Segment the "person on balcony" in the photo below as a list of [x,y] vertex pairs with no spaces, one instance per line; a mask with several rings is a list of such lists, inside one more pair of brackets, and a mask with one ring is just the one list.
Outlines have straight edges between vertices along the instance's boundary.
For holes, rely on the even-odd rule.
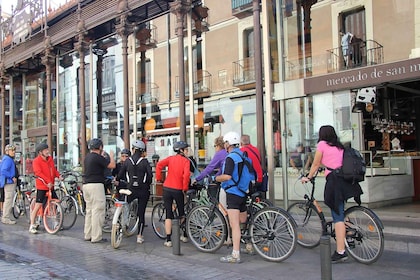
[[347,68],[351,67],[351,58],[353,51],[351,47],[351,44],[354,36],[352,33],[348,32],[344,33],[343,31],[340,31],[341,39],[341,45],[345,68]]

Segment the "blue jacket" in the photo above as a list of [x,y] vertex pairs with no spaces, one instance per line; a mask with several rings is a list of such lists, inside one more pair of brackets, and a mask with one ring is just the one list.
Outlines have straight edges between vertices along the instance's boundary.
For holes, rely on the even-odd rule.
[[16,171],[15,164],[13,158],[8,155],[4,155],[1,162],[0,175],[0,187],[3,188],[5,184],[10,184],[14,183],[12,179],[16,176],[15,169]]

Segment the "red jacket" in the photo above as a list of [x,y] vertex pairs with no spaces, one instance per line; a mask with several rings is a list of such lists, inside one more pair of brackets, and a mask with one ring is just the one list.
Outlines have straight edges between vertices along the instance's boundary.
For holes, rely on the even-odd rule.
[[247,152],[248,157],[251,159],[253,167],[256,172],[257,176],[257,182],[262,182],[263,172],[262,174],[261,160],[261,156],[258,149],[254,146],[251,144],[243,146],[239,149],[243,152]]
[[[53,186],[54,184],[55,178],[61,177],[60,176],[60,175],[56,168],[55,169],[54,162],[52,156],[49,156],[45,161],[41,156],[37,156],[33,161],[33,167],[34,175],[37,177],[36,182],[36,189],[41,190],[48,190],[48,186],[47,186],[50,182]],[[44,182],[41,181],[38,177],[42,179]]]
[[158,162],[156,166],[156,181],[161,181],[162,177],[162,170],[164,167],[168,167],[167,170],[166,178],[163,184],[164,187],[170,188],[178,190],[187,191],[189,187],[190,173],[190,161],[184,156],[180,154],[170,156]]

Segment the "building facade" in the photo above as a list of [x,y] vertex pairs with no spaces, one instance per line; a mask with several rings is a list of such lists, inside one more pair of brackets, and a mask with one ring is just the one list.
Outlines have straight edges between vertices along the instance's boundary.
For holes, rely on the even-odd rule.
[[[30,173],[36,144],[44,140],[52,146],[60,171],[80,165],[87,151],[86,144],[93,137],[103,138],[106,149],[120,150],[139,138],[146,140],[149,159],[155,154],[164,157],[172,153],[172,144],[182,138],[191,143],[194,155],[202,166],[208,163],[214,153],[213,139],[229,131],[251,135],[251,142],[263,152],[270,175],[269,197],[281,200],[300,199],[302,192],[294,185],[301,168],[293,168],[290,161],[297,153],[303,163],[312,157],[316,147],[318,127],[327,124],[335,126],[341,140],[362,151],[368,164],[368,175],[362,185],[365,202],[371,204],[408,200],[420,196],[417,170],[419,150],[420,94],[418,87],[420,68],[420,34],[419,25],[420,1],[370,0],[306,0],[256,1],[249,0],[185,1],[76,0],[67,2],[60,8],[52,9],[31,1],[19,1],[11,17],[2,19],[1,75],[2,112],[1,129],[2,147],[13,142],[19,149],[21,171]],[[302,154],[295,151],[300,144],[304,146]],[[317,198],[322,198],[321,187]]]

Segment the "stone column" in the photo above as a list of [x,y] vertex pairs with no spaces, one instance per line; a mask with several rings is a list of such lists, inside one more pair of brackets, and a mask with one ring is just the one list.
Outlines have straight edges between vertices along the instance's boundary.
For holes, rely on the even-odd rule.
[[86,100],[85,83],[86,85],[85,76],[85,53],[88,49],[88,45],[85,41],[85,32],[86,32],[84,19],[79,19],[77,29],[78,34],[76,38],[75,49],[78,51],[80,63],[79,72],[79,85],[80,115],[80,146],[81,144],[80,153],[81,151],[80,159],[80,163],[84,172],[84,159],[88,151],[87,149],[86,132]]
[[52,123],[52,109],[51,78],[51,69],[55,62],[55,58],[53,54],[53,48],[51,44],[50,37],[46,36],[44,40],[44,44],[45,48],[44,56],[42,58],[42,63],[46,68],[46,107],[47,129],[47,143],[50,148],[51,152],[53,152],[53,143],[52,138],[53,140]]
[[[175,14],[177,19],[176,34],[178,38],[178,64],[179,86],[179,112],[180,134],[180,140],[186,141],[186,122],[185,99],[185,84],[184,49],[184,37],[183,33],[184,25],[184,20],[185,16],[191,8],[191,0],[178,0],[171,3],[170,6],[170,11]],[[191,99],[190,102],[194,102]],[[195,129],[192,126],[191,129]]]
[[123,71],[123,92],[124,114],[124,143],[126,148],[130,148],[130,129],[129,125],[130,117],[129,102],[129,98],[128,61],[128,37],[131,32],[132,34],[132,27],[128,24],[127,20],[128,12],[129,12],[127,0],[120,0],[118,4],[118,10],[119,18],[117,18],[118,22],[116,26],[117,33],[121,37],[122,41],[122,49]]

